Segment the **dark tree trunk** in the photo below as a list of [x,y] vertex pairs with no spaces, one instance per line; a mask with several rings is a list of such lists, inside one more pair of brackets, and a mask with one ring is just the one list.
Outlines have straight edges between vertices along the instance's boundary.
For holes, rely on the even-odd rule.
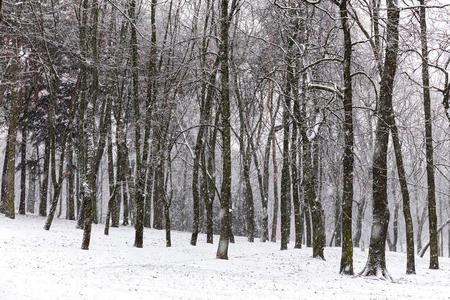
[[290,165],[289,156],[290,152],[289,148],[290,132],[289,126],[290,118],[289,119],[290,101],[291,83],[292,71],[291,60],[288,56],[287,61],[288,66],[287,69],[287,80],[284,100],[285,104],[283,114],[283,147],[282,154],[283,160],[282,164],[281,177],[280,202],[280,207],[281,221],[280,225],[281,233],[281,241],[280,250],[286,250],[289,242],[290,224],[290,214],[291,192],[291,186]]
[[427,32],[426,21],[426,15],[425,0],[419,0],[420,5],[419,13],[420,19],[422,66],[422,78],[424,103],[425,135],[426,157],[427,185],[428,212],[430,245],[430,269],[439,269],[438,254],[437,219],[436,210],[435,184],[434,177],[433,147],[431,110],[430,103],[430,88],[428,60]]
[[220,35],[221,39],[220,46],[221,78],[221,107],[222,129],[222,159],[223,163],[222,170],[223,173],[222,177],[221,194],[220,200],[221,204],[221,210],[220,214],[221,218],[221,224],[220,237],[216,257],[219,259],[228,259],[228,248],[231,232],[231,136],[230,113],[229,75],[228,54],[228,31],[229,27],[228,4],[228,0],[221,0],[220,7]]
[[54,96],[51,96],[50,115],[49,119],[50,123],[51,140],[52,154],[51,152],[52,168],[52,179],[54,190],[53,197],[51,203],[50,209],[44,228],[45,230],[49,230],[51,226],[60,196],[65,176],[63,172],[64,168],[65,154],[65,150],[67,143],[67,138],[70,133],[71,135],[72,124],[72,120],[75,113],[74,104],[72,102],[71,114],[70,112],[69,122],[65,130],[62,140],[62,146],[59,164],[59,174],[57,179],[56,174],[56,161],[55,157],[56,153],[55,138],[55,110],[56,100]]
[[[306,74],[302,73],[302,94],[301,99],[303,105],[300,114],[297,118],[300,123],[300,131],[302,139],[303,155],[302,164],[303,162],[303,182],[305,194],[305,199],[309,206],[312,224],[313,252],[313,257],[318,258],[325,259],[323,251],[325,244],[325,230],[322,205],[316,194],[315,184],[315,180],[313,172],[312,157],[312,144],[307,135],[306,112],[307,99],[306,98]],[[308,223],[310,218],[306,218]]]
[[[293,122],[292,127],[291,148],[290,165],[291,169],[292,185],[292,197],[294,209],[295,240],[294,248],[300,249],[302,246],[303,224],[302,211],[300,206],[299,185],[298,183],[300,179],[298,173],[297,163],[298,145],[298,127],[296,122]],[[294,115],[300,115],[300,110],[298,92],[294,84],[293,87],[294,102],[293,107]],[[294,83],[297,82],[294,79]]]
[[4,159],[7,160],[7,172],[6,195],[5,216],[14,219],[15,217],[15,204],[14,206],[15,196],[14,188],[15,182],[15,155],[16,145],[17,123],[18,106],[17,105],[17,92],[14,86],[11,94],[9,120],[8,135],[7,134],[8,144],[7,154]]
[[68,188],[66,197],[67,197],[66,219],[71,220],[75,220],[75,212],[74,189],[74,172],[73,149],[73,142],[72,133],[68,144],[68,161],[66,167],[68,179]]
[[206,222],[207,230],[207,243],[213,243],[213,205],[215,197],[216,189],[216,175],[215,177],[216,169],[215,161],[216,157],[215,150],[216,146],[217,134],[218,130],[217,130],[220,114],[219,112],[216,112],[215,121],[215,126],[211,134],[209,142],[209,147],[207,163],[208,165],[208,194],[209,198],[206,204],[206,210],[207,218]]
[[254,204],[252,187],[250,179],[250,168],[251,160],[250,145],[247,145],[247,150],[245,154],[244,161],[245,159],[244,166],[244,175],[245,199],[246,216],[247,222],[247,236],[249,242],[254,242],[254,232],[255,228],[254,215]]
[[403,160],[397,127],[395,123],[395,120],[392,108],[391,109],[391,118],[390,123],[395,155],[396,158],[397,170],[400,183],[402,197],[403,203],[403,212],[405,223],[405,228],[407,252],[407,263],[406,274],[415,274],[414,241],[414,234],[413,223],[410,210],[410,199],[409,194],[403,162]]
[[378,115],[379,117],[375,134],[375,146],[373,158],[372,171],[373,185],[372,183],[373,195],[373,217],[370,240],[368,260],[365,267],[361,273],[364,276],[382,276],[390,280],[391,278],[386,269],[385,251],[386,240],[389,221],[389,211],[387,207],[387,151],[389,136],[389,129],[388,124],[389,120],[390,108],[392,104],[392,95],[397,64],[398,46],[398,35],[399,17],[400,11],[395,0],[387,0],[387,42],[384,66],[383,72],[381,78],[381,82]]
[[[146,181],[147,179],[146,186],[145,203],[144,222],[144,227],[151,228],[152,223],[151,216],[152,206],[152,202],[154,190],[154,166],[152,158],[150,158],[148,164],[149,162],[148,170],[147,168]],[[154,153],[153,148],[153,143],[152,143],[150,151],[152,154]]]
[[30,167],[29,165],[29,177],[28,182],[29,182],[28,186],[29,192],[28,190],[26,209],[28,213],[34,214],[35,210],[36,184],[37,166],[35,165],[38,161],[36,153],[36,150],[33,150],[32,159],[32,163]]
[[336,198],[334,215],[335,227],[335,246],[338,247],[344,246],[342,244],[342,207],[342,203],[341,199],[340,194],[341,193],[337,192]]
[[147,159],[148,154],[152,151],[148,149],[149,145],[149,139],[151,128],[151,119],[153,106],[156,101],[157,91],[157,85],[156,74],[157,70],[156,65],[156,16],[157,0],[151,0],[151,42],[149,52],[149,76],[147,90],[146,106],[147,106],[145,127],[144,140],[144,148],[143,163],[145,163],[145,176],[147,180],[145,197],[144,218],[144,226],[151,228],[151,204],[153,189],[153,163],[148,167],[148,161],[153,161]]
[[344,104],[344,125],[343,125],[345,145],[343,163],[343,187],[342,210],[342,248],[340,268],[340,273],[343,274],[353,275],[353,254],[352,231],[353,183],[353,175],[354,157],[353,153],[354,137],[353,131],[352,96],[351,58],[352,52],[352,43],[350,27],[348,23],[347,0],[341,0],[340,7],[340,16],[342,28],[344,36],[344,58],[343,63],[344,93],[343,106]]
[[[138,55],[138,49],[137,32],[135,26],[131,26],[131,42],[132,72],[132,94],[134,106],[135,120],[136,125],[135,128],[135,139],[136,161],[136,181],[134,193],[135,197],[134,198],[136,207],[135,226],[135,235],[134,246],[138,248],[143,248],[144,217],[144,206],[145,172],[144,164],[146,165],[148,149],[148,136],[144,141],[143,155],[141,157],[141,134],[140,130],[141,124],[140,108],[139,103],[139,86]],[[129,10],[129,18],[135,25],[136,21],[136,0],[131,0]],[[144,135],[149,134],[149,129],[146,123],[146,131]],[[147,117],[151,112],[147,111]]]
[[97,180],[97,176],[100,164],[103,154],[106,143],[106,137],[107,133],[108,125],[110,121],[111,113],[111,105],[112,100],[108,98],[106,107],[105,112],[102,108],[102,115],[100,123],[100,129],[98,142],[94,154],[91,158],[89,164],[88,182],[89,186],[89,192],[84,202],[86,206],[86,214],[84,220],[84,228],[82,244],[81,249],[85,250],[89,249],[92,221],[92,201],[95,199],[94,194],[96,190],[95,188]]
[[312,146],[308,139],[304,125],[302,125],[303,154],[305,196],[308,203],[311,211],[312,231],[313,243],[312,241],[313,251],[313,257],[318,258],[325,259],[323,253],[325,242],[325,234],[323,220],[323,212],[322,207],[320,201],[316,198],[316,194],[311,159],[311,148]]
[[360,247],[360,241],[362,233],[362,223],[364,218],[364,214],[366,202],[366,197],[363,195],[360,201],[359,203],[358,201],[357,212],[358,212],[356,222],[355,231],[356,229],[355,234],[353,238],[353,241],[354,247]]
[[307,196],[304,196],[304,209],[303,209],[305,217],[306,231],[306,246],[308,247],[312,247],[312,239],[311,220],[311,216],[309,206],[305,198]]
[[[197,139],[194,152],[193,173],[192,185],[193,201],[193,224],[191,240],[191,245],[196,246],[199,230],[199,218],[200,210],[199,203],[200,205],[199,182],[199,175],[201,155],[202,150],[203,146],[203,138],[204,126],[200,126],[197,136]],[[201,123],[203,118],[202,117],[200,121]],[[200,113],[203,114],[204,112]]]
[[7,166],[8,160],[7,160],[9,144],[9,139],[7,139],[6,145],[4,153],[4,158],[2,172],[1,192],[0,209],[0,213],[5,213],[6,205],[7,191],[6,193],[7,183]]
[[21,153],[21,179],[20,184],[21,190],[19,206],[19,214],[25,215],[26,190],[26,173],[27,163],[26,159],[27,139],[28,132],[27,123],[27,119],[28,105],[29,104],[25,103],[21,127],[22,127]]
[[39,215],[42,216],[47,216],[47,212],[48,184],[49,174],[50,152],[50,139],[49,134],[46,138],[44,154],[44,155],[43,177],[40,194]]
[[[157,159],[157,166],[155,172],[155,176],[154,178],[155,182],[153,202],[153,207],[154,211],[153,218],[153,229],[163,230],[164,206],[164,202],[163,198],[164,192],[164,163],[161,159],[161,156]],[[162,151],[162,141],[158,141],[159,145],[158,147],[160,151],[156,152],[160,155],[159,152]]]
[[109,131],[107,145],[108,172],[109,192],[109,196],[110,198],[108,202],[107,211],[107,217],[106,215],[104,234],[108,236],[109,232],[110,222],[112,218],[112,212],[117,211],[117,207],[116,196],[117,185],[114,180],[114,168],[113,159],[112,146],[112,142],[111,121],[108,129]]
[[171,230],[170,211],[170,206],[166,204],[164,208],[165,224],[165,229],[166,243],[166,247],[171,247]]

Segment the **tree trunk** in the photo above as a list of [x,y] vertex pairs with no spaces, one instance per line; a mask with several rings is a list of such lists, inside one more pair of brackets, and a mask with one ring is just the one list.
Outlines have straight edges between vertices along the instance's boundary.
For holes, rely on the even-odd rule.
[[48,184],[49,173],[50,153],[50,140],[49,133],[46,138],[44,154],[43,178],[42,182],[40,195],[39,214],[41,216],[47,216],[47,212]]
[[164,209],[165,223],[165,229],[166,243],[166,247],[171,247],[171,230],[170,211],[170,207],[169,205],[165,205]]
[[354,247],[360,247],[360,241],[362,233],[362,225],[364,217],[365,208],[366,204],[366,196],[363,195],[357,207],[357,213],[358,211],[356,222],[356,231],[353,240]]
[[[26,156],[28,128],[27,127],[27,119],[28,105],[29,104],[25,103],[21,127],[22,127],[21,153],[21,179],[20,184],[21,190],[19,206],[19,214],[25,215],[26,190],[26,171],[27,165]],[[21,102],[24,103],[24,101]]]
[[[312,247],[312,239],[311,220],[311,215],[309,207],[309,205],[306,200],[305,198],[304,201],[304,208],[303,210],[305,215],[306,233],[306,246],[308,247]],[[305,195],[304,198],[306,197]]]
[[426,15],[425,0],[419,0],[420,6],[419,12],[421,37],[422,69],[423,99],[424,98],[425,139],[426,153],[427,188],[428,210],[430,245],[430,269],[439,269],[438,254],[437,222],[436,209],[435,184],[434,177],[433,147],[432,132],[432,124],[430,102],[430,88],[428,64],[427,28],[426,25]]
[[14,203],[15,197],[14,189],[15,181],[15,155],[16,145],[17,123],[18,108],[17,103],[17,92],[14,86],[11,93],[10,104],[9,123],[7,139],[8,139],[8,147],[7,156],[4,157],[7,161],[7,174],[6,193],[6,197],[5,216],[14,219],[15,217],[15,207]]
[[290,163],[289,157],[290,153],[289,147],[290,133],[290,125],[291,95],[291,83],[293,80],[293,74],[292,61],[290,55],[293,41],[290,39],[288,47],[288,53],[286,59],[287,66],[286,77],[286,86],[284,98],[283,123],[283,136],[282,163],[281,178],[280,201],[281,225],[280,223],[281,235],[281,241],[280,250],[286,250],[289,242],[290,234],[291,186]]
[[28,213],[34,214],[35,210],[36,184],[37,166],[34,164],[38,163],[37,155],[36,154],[36,150],[33,150],[32,159],[32,163],[30,167],[29,165],[29,170],[28,189],[29,189],[27,197],[26,209]]
[[116,189],[116,184],[114,180],[114,170],[112,144],[112,140],[111,121],[109,127],[109,131],[107,145],[108,172],[109,192],[110,200],[109,198],[107,209],[107,217],[106,215],[104,234],[108,236],[109,232],[110,222],[112,218],[112,212],[117,211],[117,207],[116,196],[115,198],[117,187]]
[[342,240],[343,235],[342,234],[342,227],[343,223],[342,216],[343,212],[342,203],[339,190],[338,192],[337,190],[335,205],[334,218],[336,231],[335,236],[335,246],[338,247],[343,247]]
[[68,161],[66,167],[68,179],[68,188],[66,197],[67,197],[66,219],[71,220],[75,220],[75,212],[74,189],[74,172],[75,166],[74,168],[73,153],[73,141],[72,134],[70,134],[70,139],[68,145]]
[[373,185],[372,183],[373,195],[373,217],[370,240],[369,253],[368,259],[365,267],[361,273],[364,276],[381,276],[391,280],[386,268],[385,251],[386,238],[389,222],[389,211],[387,207],[387,151],[389,136],[389,129],[388,125],[390,110],[392,103],[392,95],[397,64],[398,44],[398,35],[399,17],[400,11],[395,0],[387,0],[387,39],[384,69],[381,78],[380,96],[378,113],[379,117],[375,134],[375,148],[373,158],[372,171]]
[[[415,274],[415,266],[414,243],[414,234],[413,223],[410,210],[410,201],[405,172],[404,167],[403,160],[399,138],[392,107],[391,106],[390,123],[391,129],[395,155],[396,159],[397,170],[400,183],[402,197],[403,203],[403,213],[405,222],[405,226],[407,253],[407,263],[406,274]],[[397,214],[398,212],[398,205],[397,207]],[[396,218],[394,215],[394,221]]]
[[302,125],[303,154],[304,172],[304,176],[305,196],[309,204],[309,207],[311,211],[312,228],[313,234],[312,232],[313,242],[312,244],[313,248],[313,257],[318,258],[325,259],[323,253],[325,242],[325,234],[323,220],[323,212],[322,207],[320,201],[316,197],[316,193],[315,189],[313,172],[312,168],[311,145],[306,134],[305,125]]
[[[139,100],[139,88],[138,57],[137,31],[135,26],[131,26],[131,41],[132,73],[132,79],[133,83],[132,88],[132,93],[134,106],[135,120],[135,140],[136,162],[136,181],[134,193],[135,195],[136,214],[135,225],[135,235],[134,246],[138,248],[143,248],[144,214],[144,200],[145,178],[145,168],[142,164],[146,164],[146,155],[148,152],[148,139],[144,141],[143,157],[141,157],[140,147],[141,137],[140,129],[141,123]],[[132,23],[136,25],[136,0],[130,0],[129,17]],[[151,112],[147,111],[147,115]],[[148,134],[148,130],[146,130],[146,134]]]
[[351,59],[352,51],[352,43],[350,27],[348,23],[347,0],[341,0],[340,7],[340,17],[344,38],[344,58],[343,63],[344,93],[343,106],[344,104],[344,122],[343,126],[345,142],[343,164],[343,182],[342,215],[342,248],[340,270],[341,274],[353,275],[353,254],[352,231],[352,218],[353,196],[353,176],[354,156],[353,152],[354,138],[353,130],[352,95]]
[[[271,238],[271,242],[276,242],[276,238],[278,218],[279,203],[278,198],[278,166],[276,156],[276,139],[275,130],[273,130],[272,133],[272,152],[273,174],[273,193],[274,201],[273,212],[272,225]],[[274,125],[275,120],[271,117],[271,123],[273,123]],[[272,117],[272,113],[270,109],[269,111],[270,115]]]
[[4,154],[4,158],[2,172],[1,192],[0,209],[0,213],[5,213],[6,207],[6,203],[7,193],[6,189],[7,185],[7,166],[8,160],[7,160],[9,144],[9,139],[7,139]]
[[84,220],[84,228],[82,244],[81,249],[88,250],[90,242],[92,219],[92,201],[95,199],[94,194],[96,190],[95,188],[97,180],[97,175],[104,150],[106,142],[106,138],[109,120],[111,116],[111,97],[104,101],[108,102],[107,103],[105,111],[102,110],[100,125],[100,129],[98,142],[94,154],[91,158],[89,164],[88,182],[89,186],[89,192],[85,200],[86,210],[86,214]]
[[221,209],[220,213],[221,219],[221,226],[219,243],[216,257],[219,259],[228,259],[228,248],[231,231],[231,136],[230,113],[229,75],[228,56],[228,31],[229,27],[228,4],[228,0],[221,0],[220,7],[220,29],[221,35],[220,50],[221,72],[221,106],[222,128],[222,159],[223,163],[222,170],[223,174],[222,176],[221,195],[220,199],[221,205]]

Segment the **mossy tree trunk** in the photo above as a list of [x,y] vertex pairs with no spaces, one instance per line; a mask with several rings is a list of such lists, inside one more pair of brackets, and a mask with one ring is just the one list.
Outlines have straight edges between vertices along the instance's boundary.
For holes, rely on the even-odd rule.
[[352,45],[350,26],[348,23],[347,0],[341,0],[340,5],[340,17],[344,38],[344,53],[343,68],[344,90],[344,97],[343,101],[344,111],[344,125],[343,125],[345,145],[344,149],[343,168],[343,181],[342,214],[342,247],[340,269],[341,274],[353,275],[353,254],[352,231],[353,186],[353,172],[354,160],[353,147],[354,143],[353,122],[352,86],[351,67]]

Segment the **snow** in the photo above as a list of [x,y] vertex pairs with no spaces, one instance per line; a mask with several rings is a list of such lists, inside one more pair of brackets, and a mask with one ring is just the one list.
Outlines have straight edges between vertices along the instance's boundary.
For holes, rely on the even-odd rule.
[[[103,225],[93,225],[90,251],[80,250],[82,231],[75,228],[75,222],[56,218],[50,232],[43,231],[44,218],[33,216],[17,216],[13,221],[0,215],[0,299],[181,299],[221,299],[225,298],[236,299],[323,299],[327,298],[344,299],[450,299],[450,258],[440,258],[440,270],[428,270],[428,258],[416,257],[417,275],[405,275],[406,254],[387,252],[387,267],[395,282],[389,282],[372,277],[343,276],[339,274],[340,248],[325,248],[326,261],[313,259],[311,248],[280,251],[278,243],[248,243],[245,238],[237,237],[236,244],[229,244],[229,260],[215,259],[218,239],[215,235],[215,245],[205,244],[205,235],[200,235],[198,245],[194,247],[189,245],[190,233],[172,232],[173,247],[165,248],[164,231],[146,230],[144,234],[144,249],[133,248],[134,229],[130,227],[111,228],[109,236],[103,236]],[[368,254],[354,249],[354,271],[362,271]]]

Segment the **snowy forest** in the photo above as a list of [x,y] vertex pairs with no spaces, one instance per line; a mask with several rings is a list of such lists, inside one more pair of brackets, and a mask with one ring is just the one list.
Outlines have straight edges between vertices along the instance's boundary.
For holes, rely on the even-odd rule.
[[[23,234],[19,253],[28,247],[26,235],[30,234],[35,254],[51,246],[44,246],[47,237],[69,249],[67,253],[93,253],[100,248],[114,254],[102,241],[113,241],[126,265],[128,252],[138,256],[152,248],[163,251],[181,251],[195,262],[194,255],[222,260],[238,269],[240,255],[270,253],[293,264],[301,264],[303,258],[324,268],[323,277],[364,279],[369,276],[390,283],[400,277],[411,285],[408,273],[447,281],[435,289],[436,297],[450,295],[450,203],[450,3],[446,0],[50,0],[0,0],[0,149],[1,189],[0,256],[11,250]],[[0,263],[0,272],[7,273],[15,268]],[[7,292],[4,299],[23,299]],[[304,251],[300,260],[292,250]],[[18,253],[10,257],[10,261],[21,259]],[[2,291],[7,281],[0,280]],[[390,267],[391,256],[397,259]]]

